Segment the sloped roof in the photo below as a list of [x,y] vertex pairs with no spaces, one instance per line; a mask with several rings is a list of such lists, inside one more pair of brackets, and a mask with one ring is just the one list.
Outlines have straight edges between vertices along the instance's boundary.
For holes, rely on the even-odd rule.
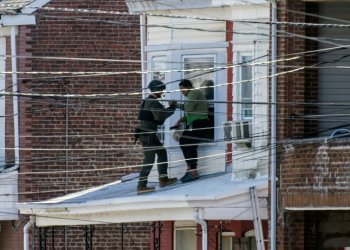
[[[268,194],[268,182],[266,176],[255,179],[235,181],[231,180],[231,173],[202,176],[199,180],[185,184],[179,182],[175,185],[160,189],[156,183],[149,183],[157,188],[155,192],[141,195],[136,195],[136,180],[125,182],[119,181],[98,187],[41,202],[18,203],[21,214],[33,215],[36,219],[36,224],[40,226],[97,224],[167,220],[193,220],[193,209],[201,209],[201,218],[210,220],[223,219],[236,219],[252,220],[252,215],[249,188],[255,185],[259,197],[266,198]],[[260,199],[261,218],[267,220],[266,199]]]
[[12,14],[16,14],[17,13],[25,6],[26,6],[32,2],[34,2],[34,0],[3,0],[1,1],[0,2],[0,13]]

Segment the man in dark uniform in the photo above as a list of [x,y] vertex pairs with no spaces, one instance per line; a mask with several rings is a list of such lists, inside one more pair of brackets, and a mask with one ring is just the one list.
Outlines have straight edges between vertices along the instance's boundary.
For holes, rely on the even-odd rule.
[[176,108],[176,102],[174,101],[169,102],[169,107],[165,108],[158,100],[162,96],[163,92],[166,88],[163,82],[157,80],[153,80],[149,83],[148,87],[152,93],[147,98],[142,101],[139,114],[139,118],[141,125],[142,133],[139,138],[143,145],[143,152],[144,156],[143,165],[140,172],[137,190],[138,193],[152,192],[156,188],[147,186],[148,176],[151,170],[155,160],[155,156],[157,155],[157,165],[159,177],[159,186],[164,187],[173,184],[177,182],[177,178],[169,178],[167,173],[168,167],[168,163],[167,152],[163,145],[159,140],[157,136],[157,126],[163,124],[165,120],[173,114]]

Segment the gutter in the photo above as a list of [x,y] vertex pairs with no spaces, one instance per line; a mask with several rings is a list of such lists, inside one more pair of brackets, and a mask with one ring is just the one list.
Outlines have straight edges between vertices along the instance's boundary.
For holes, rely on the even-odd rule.
[[193,213],[193,217],[195,222],[201,225],[202,233],[202,250],[207,250],[208,248],[208,233],[207,224],[205,220],[201,219],[200,220],[199,213],[199,208],[197,207],[198,208],[194,208]]
[[271,161],[270,169],[271,193],[271,202],[270,200],[271,208],[270,245],[272,250],[276,250],[276,222],[277,204],[276,175],[276,154],[277,128],[276,130],[277,124],[277,109],[276,105],[277,97],[277,75],[276,77],[277,69],[276,61],[277,53],[277,4],[276,0],[270,0],[272,6],[271,15],[271,19],[272,23],[271,28],[271,58],[272,62],[271,67],[271,76],[272,74],[271,83],[271,139],[271,153],[270,157]]
[[28,223],[24,226],[23,231],[24,235],[23,244],[24,244],[23,246],[23,250],[29,250],[29,229],[33,224],[34,226],[35,218],[36,217],[30,216],[30,219]]

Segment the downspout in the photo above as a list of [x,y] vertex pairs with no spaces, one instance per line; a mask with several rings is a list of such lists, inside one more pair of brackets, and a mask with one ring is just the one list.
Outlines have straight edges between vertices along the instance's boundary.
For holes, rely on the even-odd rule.
[[30,220],[28,222],[24,227],[23,230],[24,236],[23,245],[24,243],[23,248],[25,250],[29,250],[29,228],[33,225],[34,225],[35,220],[33,216],[30,216]]
[[[10,172],[18,169],[19,167],[19,113],[18,96],[14,95],[13,96],[13,108],[14,130],[14,157],[15,159],[14,166],[3,171],[4,172]],[[13,92],[14,94],[18,93],[17,71],[17,67],[16,36],[16,30],[17,26],[11,26],[11,53],[12,75],[12,86]]]
[[[140,17],[140,34],[141,52],[141,71],[144,72],[146,68],[145,51],[144,47],[146,43],[146,16],[141,14]],[[142,90],[146,85],[146,81],[147,77],[143,72],[142,77]]]
[[193,215],[194,221],[199,224],[201,225],[202,233],[202,250],[207,250],[208,248],[208,233],[207,224],[204,219],[200,219],[199,214],[199,208],[194,208]]
[[276,151],[277,134],[276,130],[277,124],[276,125],[277,109],[276,105],[277,97],[277,75],[276,77],[277,69],[276,61],[277,55],[277,4],[276,0],[270,0],[272,6],[271,15],[271,19],[272,23],[271,28],[271,58],[272,62],[271,67],[271,121],[271,153],[270,157],[271,161],[270,171],[271,197],[271,216],[270,237],[270,242],[271,250],[276,250],[276,232],[277,222],[276,218],[277,208],[276,171],[276,157],[277,149]]

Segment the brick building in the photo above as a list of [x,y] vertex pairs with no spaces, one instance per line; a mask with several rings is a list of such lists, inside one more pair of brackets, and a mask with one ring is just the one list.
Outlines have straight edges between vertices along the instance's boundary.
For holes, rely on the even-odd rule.
[[[348,139],[349,127],[348,119],[349,81],[348,63],[349,19],[346,11],[350,6],[346,1],[287,1],[277,1],[278,22],[285,22],[278,25],[278,42],[277,117],[277,148],[277,244],[276,249],[346,249],[350,247],[349,224]],[[179,58],[184,62],[188,58],[188,65],[195,62],[191,56],[200,54],[195,49],[202,48],[201,55],[210,64],[210,55],[221,63],[247,56],[249,51],[263,43],[263,39],[251,40],[242,39],[235,43],[237,36],[225,37],[207,34],[208,44],[192,43],[196,39],[203,39],[200,35],[194,37],[186,33],[172,31],[165,35],[161,31],[168,23],[163,19],[158,23],[155,18],[150,18],[148,23],[153,25],[149,32],[150,38],[144,52],[148,62],[155,62],[147,67],[159,73],[164,61],[178,62]],[[171,222],[164,214],[150,213],[151,218],[158,216],[164,223],[152,225],[153,247],[158,243],[170,250],[176,242],[174,231],[185,237],[189,236],[180,230],[189,229],[190,232],[201,230],[197,224],[187,224],[180,220],[180,215],[186,215],[185,221],[189,222],[190,212],[175,214],[181,210],[169,209],[173,217],[179,219]],[[73,217],[65,217],[68,213],[59,209],[68,208],[73,212],[73,206],[66,205],[72,198],[66,197],[64,201],[51,200],[52,204],[38,203],[21,204],[24,212],[37,216],[42,213],[67,219],[66,224],[72,223]],[[242,242],[243,230],[248,236],[253,227],[245,222],[237,225],[231,217],[229,223],[220,236],[228,236],[232,245],[238,237]],[[218,116],[216,121],[222,122],[249,118],[249,106],[239,106],[227,107],[222,108],[228,110],[224,118]],[[251,166],[261,166],[262,162],[256,163],[251,162],[245,167],[235,165],[239,159],[238,145],[247,146],[247,140],[235,142],[236,147],[231,148],[233,170],[238,170],[235,175],[240,172],[251,174],[256,168]],[[171,200],[168,192],[158,193],[155,197],[143,200],[142,207],[157,200],[162,205],[156,209],[165,209],[168,202],[172,202],[185,211],[184,206]],[[208,228],[216,232],[208,234],[214,249],[218,246],[215,238],[223,225],[218,218],[211,217]],[[228,70],[217,74],[215,79],[218,84],[231,81],[242,72]],[[217,94],[218,101],[243,98],[243,96],[235,97],[239,90],[228,87],[222,92]],[[203,16],[214,15],[202,7],[209,2],[187,1],[183,9],[195,6]],[[211,20],[207,20],[205,27],[240,27],[238,22],[226,22],[221,26]],[[174,6],[157,6],[157,10],[178,14],[192,14],[179,12]],[[250,99],[262,102],[266,96],[260,92],[265,87],[255,87],[255,96]],[[182,73],[172,71],[169,75],[154,74],[167,80],[178,79]],[[234,17],[246,16],[246,12],[242,11],[228,19],[225,13],[236,13],[231,9],[219,14],[231,21]],[[225,10],[231,1],[212,1],[220,10]],[[203,155],[216,150],[231,150],[223,146],[214,148],[202,148]],[[129,8],[137,8],[140,1],[129,1]],[[50,225],[53,221],[37,218],[42,225]],[[219,205],[219,201],[209,197],[205,202]],[[265,114],[255,105],[254,119],[259,114]],[[144,86],[154,75],[148,74],[143,82]],[[117,221],[127,217],[113,214],[113,218]],[[78,218],[85,218],[81,210],[74,214]],[[154,13],[151,5],[144,5],[145,10]],[[136,200],[130,200],[136,216]],[[203,29],[203,24],[196,23],[197,31]],[[197,244],[190,247],[200,247],[200,239],[196,237]],[[173,151],[170,158],[177,159],[178,155]],[[201,208],[205,210],[210,207],[203,202]],[[170,25],[184,25],[183,23],[174,21]],[[178,194],[189,194],[176,188]],[[118,200],[117,204],[124,206],[123,199]],[[187,204],[195,201],[188,198],[186,206],[193,208]],[[264,131],[265,127],[258,127],[256,131]],[[231,193],[231,198],[236,201],[237,196]],[[237,110],[246,112],[236,116]],[[223,135],[218,129],[216,136]],[[122,211],[128,211],[129,207],[125,206]],[[225,61],[220,61],[223,52]],[[259,159],[266,160],[259,154]],[[98,207],[90,207],[91,211]],[[258,32],[264,29],[260,26]],[[265,123],[259,120],[260,125]],[[88,193],[95,195],[100,193]],[[240,9],[235,6],[234,10]]]
[[[118,72],[140,71],[141,65],[139,16],[119,15],[114,12],[128,12],[124,0],[74,1],[53,0],[49,1],[21,1],[5,0],[0,2],[1,20],[0,38],[1,56],[1,92],[35,93],[35,96],[1,96],[0,139],[1,194],[0,209],[0,249],[6,250],[23,249],[23,228],[29,220],[27,216],[18,215],[16,202],[43,200],[114,181],[127,173],[138,172],[135,166],[141,163],[141,155],[132,149],[133,141],[129,134],[133,129],[141,96],[129,97],[65,98],[61,95],[92,94],[107,94],[140,92],[141,74],[118,74]],[[116,249],[122,244],[126,247],[142,249],[149,246],[148,233],[150,229],[150,223],[123,224],[123,233],[119,224],[109,225],[96,225],[93,229],[85,226],[69,227],[56,227],[43,230],[30,228],[31,237],[30,244],[32,249],[52,248],[80,249],[89,244],[88,236],[93,232],[93,245],[100,249]],[[58,95],[55,97],[44,97],[45,94]],[[140,232],[135,237],[134,230]]]
[[[295,55],[299,57],[295,60],[278,62],[279,73],[295,70],[278,77],[277,99],[278,103],[277,129],[278,133],[277,184],[278,193],[277,218],[277,249],[346,249],[350,248],[349,215],[349,163],[348,139],[349,127],[348,117],[349,113],[349,88],[348,84],[350,77],[348,68],[349,40],[350,36],[349,25],[349,17],[344,10],[349,10],[350,4],[345,1],[278,1],[278,22],[287,22],[287,24],[278,26],[278,53],[279,59],[287,59]],[[319,25],[306,25],[311,23]]]
[[[178,90],[178,81],[183,78],[190,78],[196,87],[203,89],[208,100],[212,125],[212,142],[200,144],[198,171],[201,177],[198,181],[185,184],[178,183],[170,187],[162,188],[158,187],[158,174],[155,169],[150,175],[150,185],[156,186],[156,191],[150,194],[136,195],[137,174],[127,175],[117,181],[110,180],[108,184],[47,200],[21,202],[18,206],[22,214],[29,215],[42,232],[41,242],[51,243],[52,230],[57,227],[75,228],[78,226],[86,228],[87,240],[84,244],[94,248],[101,244],[98,240],[99,235],[91,234],[91,228],[106,223],[117,225],[122,242],[125,235],[125,223],[146,223],[150,240],[144,249],[180,250],[213,249],[255,249],[257,244],[261,247],[265,245],[268,237],[267,216],[267,201],[268,181],[267,177],[268,145],[268,105],[255,105],[255,102],[263,103],[268,101],[268,70],[267,63],[269,50],[269,25],[265,23],[269,20],[270,6],[263,1],[256,1],[260,4],[242,4],[236,1],[200,1],[192,0],[184,1],[126,1],[130,12],[141,12],[141,39],[140,54],[143,59],[142,70],[146,72],[138,86],[145,96],[148,82],[156,78],[166,83],[168,92],[165,99],[174,99],[182,103],[184,99]],[[173,177],[181,177],[187,168],[177,142],[173,139],[170,128],[181,115],[181,111],[177,111],[164,124],[160,131],[161,137],[168,151],[169,167],[168,173]],[[112,135],[106,138],[84,138],[83,142],[90,141],[100,150],[116,141]],[[123,151],[118,152],[121,159],[114,166],[127,166],[135,163],[134,158],[123,158]],[[124,145],[127,151],[134,149],[140,150],[140,145]],[[76,149],[80,150],[81,139],[77,138]],[[85,127],[94,128],[98,123],[92,122]],[[133,230],[132,234],[136,237],[143,231]],[[240,19],[247,19],[247,23],[233,22]],[[129,245],[120,244],[121,249],[129,249]],[[82,167],[85,163],[77,160],[77,166]],[[110,179],[109,173],[103,172],[102,176]],[[258,20],[262,20],[262,24],[249,24]],[[72,147],[68,152],[69,156],[75,152]],[[118,122],[123,122],[122,116],[118,116]],[[90,115],[86,113],[86,119],[90,120]],[[109,162],[102,162],[107,168]],[[130,249],[140,249],[137,245]],[[111,155],[106,149],[105,155]],[[130,134],[124,138],[131,139]],[[96,102],[105,100],[100,98]]]

